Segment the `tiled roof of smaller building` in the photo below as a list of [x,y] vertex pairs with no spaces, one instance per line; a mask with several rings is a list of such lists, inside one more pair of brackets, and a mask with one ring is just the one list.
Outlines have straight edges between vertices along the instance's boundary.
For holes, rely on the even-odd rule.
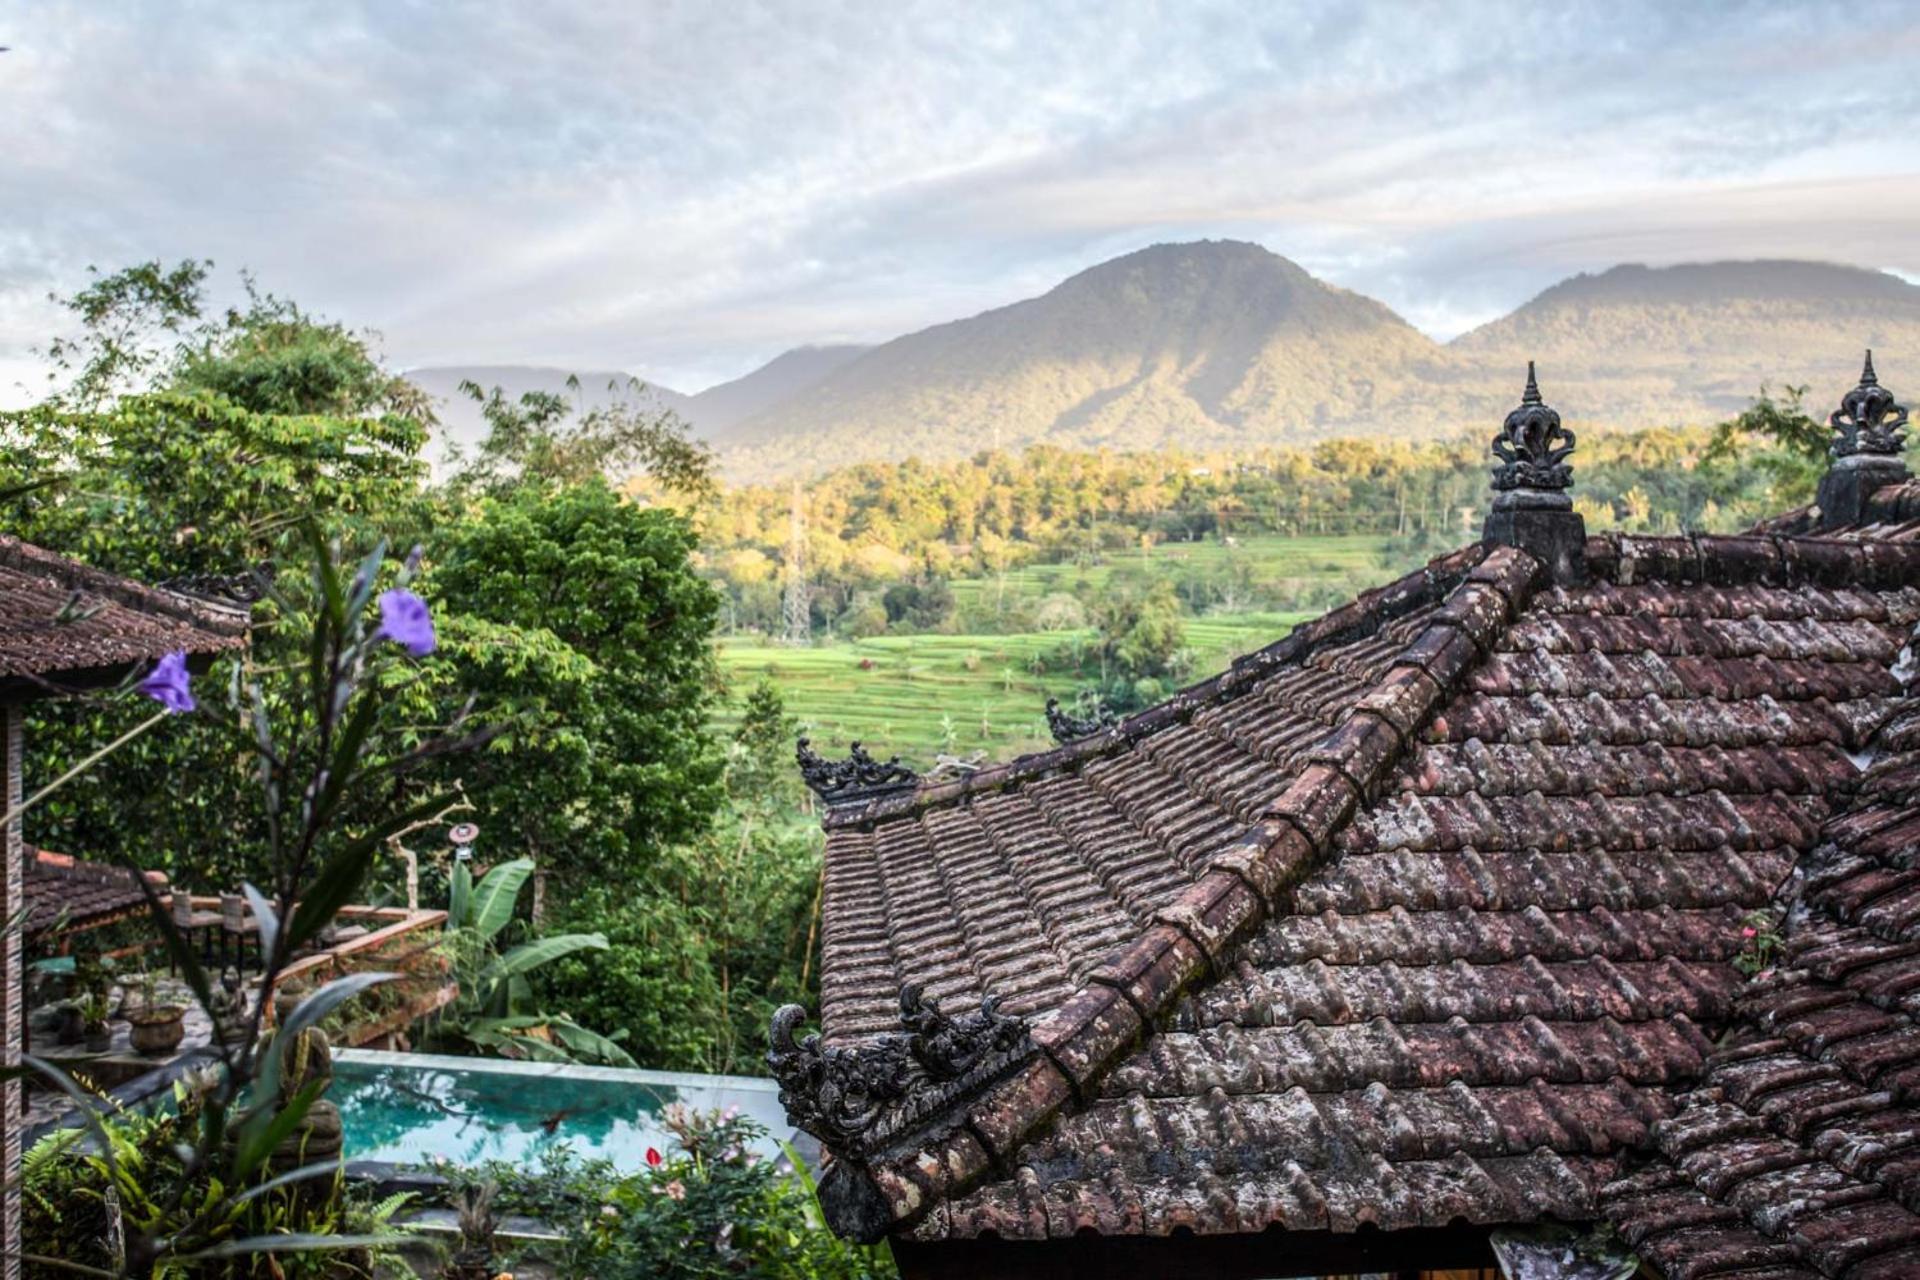
[[[245,645],[248,621],[246,611],[151,587],[85,565],[5,535],[0,535],[0,695],[58,691],[58,675],[107,674],[178,651],[199,656]],[[41,679],[56,687],[41,690]]]
[[[25,868],[23,936],[31,941],[56,928],[85,928],[142,908],[146,901],[145,893],[128,869],[78,859],[49,851],[28,848]],[[163,872],[148,872],[149,878],[163,888],[167,880]]]

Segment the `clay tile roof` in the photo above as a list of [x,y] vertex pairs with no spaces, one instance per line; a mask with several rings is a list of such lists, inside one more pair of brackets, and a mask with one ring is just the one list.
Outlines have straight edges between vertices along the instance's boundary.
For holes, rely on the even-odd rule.
[[180,650],[196,656],[241,647],[246,643],[247,617],[245,611],[149,587],[77,562],[0,534],[0,698],[10,690],[33,697],[42,678],[58,685],[56,677],[85,675],[111,678],[116,671]]
[[[56,928],[83,929],[144,907],[145,894],[128,870],[46,851],[29,849],[25,867],[23,936],[31,941]],[[149,876],[164,886],[165,875],[150,871]]]
[[[1652,1156],[1600,1191],[1600,1205],[1642,1255],[1672,1277],[1702,1274],[1705,1258],[1738,1259],[1738,1265],[1711,1274],[1741,1277],[1773,1265],[1805,1277],[1890,1277],[1920,1274],[1920,977],[1920,698],[1904,699],[1852,762],[1865,768],[1850,801],[1831,814],[1774,903],[1785,938],[1774,967],[1736,990],[1731,1030],[1671,1116],[1652,1126]],[[1878,525],[1845,531],[1842,536],[1872,543],[1913,537],[1907,529]],[[1895,670],[1911,681],[1911,639],[1900,652]]]
[[[1862,1191],[1825,1236],[1796,1244],[1693,1178],[1679,1124],[1717,1063],[1715,1037],[1749,1013],[1740,928],[1843,814],[1870,741],[1902,700],[1901,658],[1920,614],[1920,544],[1762,536],[1589,539],[1587,585],[1553,586],[1525,552],[1477,545],[1358,600],[1165,705],[1073,746],[829,815],[820,1042],[775,1058],[832,1076],[857,1063],[881,1124],[842,1113],[822,1198],[840,1230],[921,1240],[1317,1230],[1592,1220],[1612,1204],[1654,1204],[1669,1230],[1752,1250],[1754,1276],[1853,1264],[1862,1231],[1896,1252],[1920,1240]],[[1873,908],[1909,947],[1875,962],[1920,971],[1920,882],[1852,881],[1854,943]],[[1905,1067],[1903,1028],[1858,1013],[1828,1041],[1882,1094]],[[1003,1014],[1019,1014],[1032,1032],[952,1069],[953,1050]],[[875,1066],[901,1024],[901,987],[940,1007],[882,1072]],[[1920,813],[1861,835],[1895,861],[1920,848]],[[1835,982],[1869,970],[1856,950],[1831,961]],[[985,1022],[958,1018],[989,994],[1003,1001]],[[1884,972],[1878,999],[1920,988]]]

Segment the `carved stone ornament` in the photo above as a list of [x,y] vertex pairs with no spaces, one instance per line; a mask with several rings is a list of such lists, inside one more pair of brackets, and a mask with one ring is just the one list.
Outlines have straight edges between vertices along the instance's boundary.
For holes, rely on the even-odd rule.
[[1062,709],[1057,699],[1048,698],[1045,709],[1048,726],[1056,742],[1063,745],[1092,736],[1105,730],[1115,724],[1115,718],[1103,709],[1097,709],[1093,716],[1079,717],[1071,715]]
[[1566,460],[1575,447],[1575,435],[1562,426],[1559,414],[1543,401],[1536,382],[1534,363],[1530,361],[1522,403],[1506,416],[1501,432],[1492,443],[1492,451],[1503,463],[1492,471],[1492,487],[1501,492],[1524,490],[1558,492],[1571,487],[1572,471]]
[[828,761],[812,749],[809,738],[800,737],[796,746],[796,759],[806,785],[830,804],[912,785],[918,780],[912,770],[900,764],[897,755],[884,762],[874,760],[858,741],[850,745],[850,758],[845,761]]
[[255,568],[238,574],[188,574],[166,579],[158,584],[160,588],[177,593],[236,604],[251,604],[263,599],[274,579],[275,569],[271,562],[263,562]]
[[1896,457],[1902,452],[1909,410],[1895,402],[1893,394],[1878,384],[1869,348],[1859,384],[1843,397],[1841,407],[1830,416],[1829,423],[1835,434],[1830,446],[1831,455],[1837,459],[1860,455]]
[[838,1156],[857,1161],[936,1120],[1035,1052],[1027,1024],[1017,1016],[999,1013],[996,997],[983,998],[979,1011],[954,1018],[942,1013],[917,984],[908,984],[900,995],[902,1030],[850,1044],[827,1046],[816,1033],[796,1041],[794,1033],[808,1016],[799,1005],[784,1006],[773,1015],[767,1063],[781,1088],[780,1099],[791,1123],[817,1137]]

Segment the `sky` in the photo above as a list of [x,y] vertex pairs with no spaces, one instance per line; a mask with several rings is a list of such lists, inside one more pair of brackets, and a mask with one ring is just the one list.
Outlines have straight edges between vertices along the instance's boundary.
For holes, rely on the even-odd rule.
[[1072,272],[1155,242],[1224,237],[1257,241],[1334,283],[1374,296],[1442,340],[1499,315],[1566,275],[1615,265],[1791,255],[1920,274],[1920,6],[1906,4],[1520,3],[910,3],[405,3],[64,3],[0,0],[0,404],[18,404],[45,386],[37,350],[66,326],[49,296],[141,259],[211,258],[222,297],[250,270],[264,288],[379,335],[392,366],[523,363],[626,372],[690,393],[807,342],[874,341],[1041,293]]

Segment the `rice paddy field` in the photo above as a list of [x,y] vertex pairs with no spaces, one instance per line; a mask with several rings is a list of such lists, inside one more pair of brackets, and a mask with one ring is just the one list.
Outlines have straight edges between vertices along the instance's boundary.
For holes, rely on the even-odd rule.
[[[719,641],[719,658],[734,697],[719,718],[721,728],[730,730],[738,697],[762,677],[775,682],[788,708],[827,755],[843,754],[849,741],[860,740],[877,756],[900,755],[906,763],[925,769],[942,753],[1000,761],[1051,743],[1043,715],[1047,696],[1071,698],[1080,682],[1072,672],[1048,670],[1047,655],[1091,640],[1089,631],[895,635],[790,648],[753,637]],[[1000,598],[1031,601],[1055,593],[1087,592],[1124,565],[1165,573],[1242,558],[1262,580],[1324,579],[1342,584],[1385,581],[1391,572],[1379,537],[1258,538],[1232,547],[1213,542],[1170,545],[1112,555],[1098,565],[1032,565],[1009,571],[1004,586],[995,578],[957,580],[952,584],[963,616],[978,617]],[[1188,617],[1184,623],[1196,680],[1212,675],[1239,656],[1276,641],[1313,613],[1262,611]]]
[[996,600],[1039,599],[1051,594],[1100,589],[1115,572],[1139,571],[1172,575],[1192,571],[1222,570],[1234,563],[1242,564],[1253,577],[1264,581],[1342,579],[1357,575],[1385,581],[1388,540],[1378,534],[1304,537],[1261,536],[1226,542],[1210,538],[1192,542],[1175,542],[1102,554],[1099,564],[1062,563],[1019,566],[1002,575],[952,580],[952,590],[963,614],[993,609]]

